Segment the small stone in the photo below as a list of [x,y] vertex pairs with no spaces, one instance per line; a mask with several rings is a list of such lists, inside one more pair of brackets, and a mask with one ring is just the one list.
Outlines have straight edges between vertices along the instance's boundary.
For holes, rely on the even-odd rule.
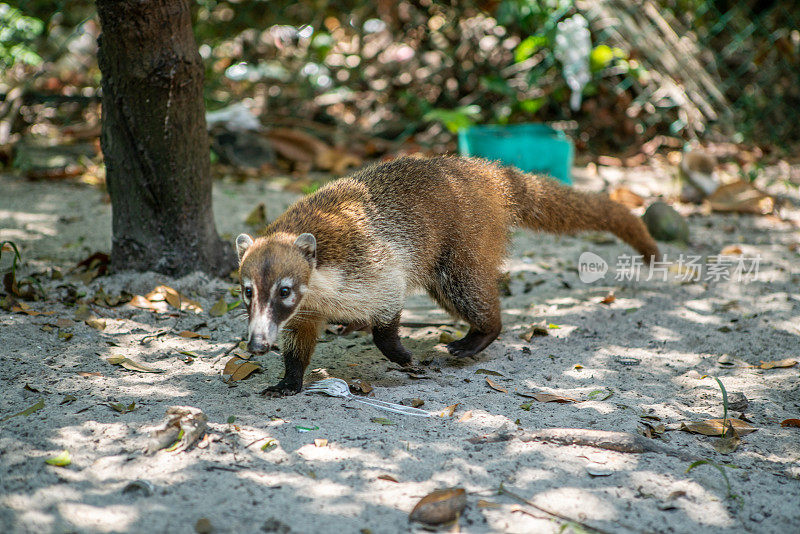
[[719,366],[726,367],[731,367],[735,365],[735,359],[728,354],[724,354],[718,358],[717,362]]
[[123,488],[122,493],[125,494],[139,494],[148,497],[154,493],[154,489],[153,485],[149,481],[145,480],[138,479],[130,482]]
[[757,512],[750,515],[750,519],[755,522],[761,522],[765,519],[763,515]]
[[268,533],[284,534],[288,534],[291,532],[291,528],[284,523],[273,517],[269,517],[263,524],[261,528],[262,531]]
[[689,237],[689,228],[685,219],[673,208],[660,200],[650,205],[643,216],[642,219],[650,232],[654,239],[661,241],[676,241],[686,243]]
[[214,530],[213,526],[208,518],[200,518],[196,523],[195,527],[195,531],[199,534],[211,534]]
[[730,411],[744,412],[748,408],[749,402],[745,395],[741,392],[728,392],[728,407]]

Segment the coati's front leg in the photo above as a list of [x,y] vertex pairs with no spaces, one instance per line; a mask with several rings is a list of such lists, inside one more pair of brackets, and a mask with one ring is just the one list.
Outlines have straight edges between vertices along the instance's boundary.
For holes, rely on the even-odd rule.
[[284,363],[284,376],[278,383],[263,390],[260,394],[275,397],[293,395],[301,391],[304,373],[309,363],[317,342],[318,335],[323,323],[320,318],[305,315],[292,318],[285,327],[282,342],[282,351]]
[[401,312],[397,312],[393,319],[387,323],[375,322],[372,326],[373,341],[378,348],[387,359],[402,366],[407,366],[411,364],[412,360],[411,352],[406,349],[401,343],[399,335],[399,327]]

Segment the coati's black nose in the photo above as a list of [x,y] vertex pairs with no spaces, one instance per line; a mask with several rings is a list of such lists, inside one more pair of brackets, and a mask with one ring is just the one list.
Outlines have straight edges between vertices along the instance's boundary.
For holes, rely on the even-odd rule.
[[248,342],[248,351],[255,354],[262,354],[267,353],[271,346],[267,343],[265,338],[261,337],[252,337]]

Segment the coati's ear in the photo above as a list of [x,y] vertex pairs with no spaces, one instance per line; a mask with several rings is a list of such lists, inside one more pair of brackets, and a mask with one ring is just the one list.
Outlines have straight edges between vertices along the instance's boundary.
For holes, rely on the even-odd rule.
[[245,234],[240,234],[236,240],[236,247],[240,263],[247,249],[253,244],[253,239],[249,235]]
[[317,244],[314,235],[308,233],[304,233],[299,235],[294,244],[296,246],[300,248],[309,261],[313,264],[316,258],[316,250]]

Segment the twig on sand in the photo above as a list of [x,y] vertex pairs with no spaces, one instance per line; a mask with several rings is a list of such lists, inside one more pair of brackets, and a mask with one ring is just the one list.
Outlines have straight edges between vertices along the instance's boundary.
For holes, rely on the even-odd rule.
[[645,453],[650,452],[664,454],[688,461],[693,461],[699,458],[674,448],[666,446],[649,439],[629,433],[586,429],[562,428],[552,428],[530,432],[520,436],[521,441],[526,442],[538,441],[563,445],[572,445],[587,446],[627,453]]
[[584,522],[565,516],[542,507],[505,488],[501,482],[498,492],[499,494],[508,496],[517,501],[533,508],[546,514],[557,518],[563,521],[576,524],[589,531],[601,534],[611,534],[610,532],[590,525]]

